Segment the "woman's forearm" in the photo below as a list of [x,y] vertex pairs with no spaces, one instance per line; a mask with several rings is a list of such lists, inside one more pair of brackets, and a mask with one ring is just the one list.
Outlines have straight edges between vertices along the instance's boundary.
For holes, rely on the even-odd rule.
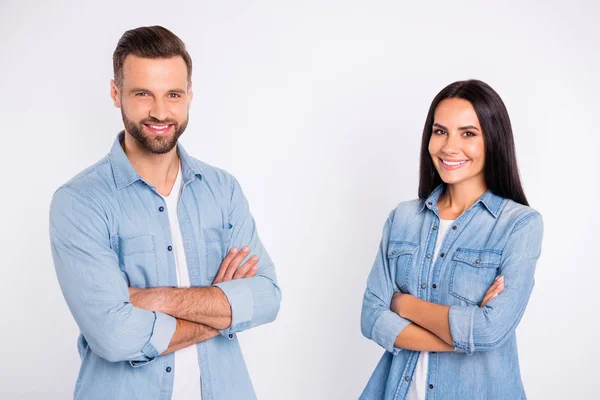
[[411,321],[430,332],[434,334],[441,339],[448,345],[453,346],[453,341],[449,324],[449,313],[450,307],[434,303],[428,302],[411,295],[403,294],[397,301],[394,311],[402,317]]
[[449,352],[453,351],[453,346],[450,345],[431,332],[413,323],[404,328],[395,340],[394,346],[402,349],[418,351],[443,352]]

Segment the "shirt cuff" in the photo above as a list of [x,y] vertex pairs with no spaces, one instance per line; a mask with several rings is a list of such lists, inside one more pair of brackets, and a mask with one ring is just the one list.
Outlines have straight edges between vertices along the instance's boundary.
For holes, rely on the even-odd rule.
[[405,327],[409,325],[412,322],[403,318],[390,310],[384,310],[375,321],[371,333],[371,339],[380,345],[386,350],[394,354],[395,355],[399,353],[401,349],[394,346],[395,341],[397,337]]
[[220,331],[221,335],[229,339],[234,339],[234,334],[249,327],[252,320],[254,307],[254,298],[252,293],[247,284],[242,278],[238,280],[232,280],[218,283],[214,285],[218,287],[223,291],[227,298],[231,308],[231,324],[229,328]]
[[460,351],[464,352],[468,355],[472,354],[474,350],[473,329],[474,314],[475,312],[476,306],[451,306],[449,313],[449,322],[453,343],[454,351]]
[[141,351],[147,359],[139,361],[128,361],[132,367],[140,367],[153,361],[163,352],[167,349],[174,334],[176,329],[176,319],[169,315],[156,311],[155,312],[155,320],[152,334],[149,341],[144,346]]

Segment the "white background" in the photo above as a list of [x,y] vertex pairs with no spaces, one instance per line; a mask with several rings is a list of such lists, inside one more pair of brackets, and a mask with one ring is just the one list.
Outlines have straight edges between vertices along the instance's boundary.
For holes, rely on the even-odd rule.
[[600,31],[597,26],[600,7],[596,2],[442,2],[420,6],[398,1],[199,1],[183,3],[161,1],[43,2],[3,0],[0,7],[0,119],[2,126],[1,260],[0,399],[71,399],[79,363],[76,347],[78,330],[64,302],[53,268],[48,239],[48,208],[54,189],[107,153],[123,121],[109,99],[109,81],[112,76],[112,52],[123,31],[142,25],[162,24],[184,39],[194,60],[194,97],[188,129],[181,139],[190,154],[233,173],[242,184],[266,246],[274,260],[284,297],[277,322],[239,335],[259,399],[357,399],[384,350],[361,336],[359,323],[362,296],[387,214],[397,203],[417,196],[419,145],[426,112],[435,94],[452,81],[471,78],[483,79],[499,92],[511,114],[523,184],[531,205],[542,213],[545,223],[544,245],[536,276],[536,287],[518,333],[522,374],[529,399],[598,399],[598,356],[599,215]]

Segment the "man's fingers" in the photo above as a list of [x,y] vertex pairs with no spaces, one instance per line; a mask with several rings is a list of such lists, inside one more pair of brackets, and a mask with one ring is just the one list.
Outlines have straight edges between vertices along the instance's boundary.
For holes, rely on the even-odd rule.
[[228,266],[223,278],[223,281],[228,281],[232,279],[238,267],[243,260],[248,254],[250,250],[248,246],[244,246],[238,253],[231,261]]
[[248,259],[241,268],[238,269],[235,273],[233,277],[233,279],[238,279],[248,277],[247,275],[252,269],[256,264],[258,261],[258,256],[254,255]]
[[238,253],[239,249],[235,247],[231,249],[230,250],[225,258],[222,262],[219,268],[217,275],[214,280],[213,283],[214,284],[222,282],[228,267],[230,263]]
[[255,264],[246,275],[245,278],[249,278],[253,277],[257,274],[258,270],[258,266],[259,265]]

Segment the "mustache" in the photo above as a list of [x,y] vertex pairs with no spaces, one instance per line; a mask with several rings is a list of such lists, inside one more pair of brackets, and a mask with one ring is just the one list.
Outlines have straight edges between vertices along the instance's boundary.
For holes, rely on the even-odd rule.
[[153,117],[149,117],[140,121],[140,124],[166,124],[177,125],[177,122],[171,119],[168,119],[160,120]]

